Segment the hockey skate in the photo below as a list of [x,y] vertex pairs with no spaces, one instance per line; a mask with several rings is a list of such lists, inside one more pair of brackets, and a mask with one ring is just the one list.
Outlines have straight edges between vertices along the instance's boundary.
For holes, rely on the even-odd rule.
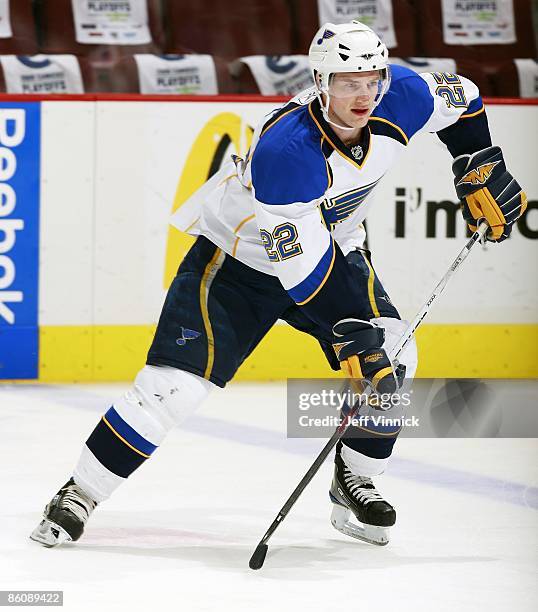
[[[339,443],[335,459],[335,467],[333,479],[329,494],[334,507],[331,516],[331,523],[337,530],[347,535],[372,544],[385,545],[389,542],[389,527],[395,524],[396,514],[394,508],[383,499],[370,478],[353,474],[341,457]],[[349,518],[352,512],[360,524],[352,523]]]
[[30,535],[31,539],[47,547],[53,547],[68,542],[78,540],[81,536],[88,518],[97,505],[71,478],[57,493],[45,508],[43,519]]

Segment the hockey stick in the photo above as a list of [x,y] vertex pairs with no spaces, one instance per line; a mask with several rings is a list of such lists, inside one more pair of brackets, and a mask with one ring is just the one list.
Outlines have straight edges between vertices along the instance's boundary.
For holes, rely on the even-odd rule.
[[[258,544],[249,562],[249,567],[254,570],[262,568],[268,549],[268,541],[319,469],[331,451],[346,431],[361,406],[359,399],[342,422],[336,429],[333,434],[283,506],[275,519]],[[474,245],[483,238],[489,227],[486,223],[482,222],[461,251],[435,289],[406,330],[390,353],[391,361],[396,362],[401,353],[414,336],[416,330],[424,319],[435,301],[440,295],[455,272],[466,258]]]

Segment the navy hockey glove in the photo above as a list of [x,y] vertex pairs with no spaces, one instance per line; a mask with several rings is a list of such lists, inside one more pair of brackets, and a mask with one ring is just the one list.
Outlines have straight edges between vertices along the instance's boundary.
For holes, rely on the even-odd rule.
[[480,219],[485,219],[490,228],[486,236],[489,241],[500,242],[506,239],[510,235],[513,223],[523,214],[527,206],[527,198],[521,187],[507,170],[500,146],[491,146],[472,154],[466,154],[455,158],[452,167],[455,177],[454,182],[457,194],[462,203],[462,209],[463,215],[470,228],[474,232]]
[[400,365],[395,371],[391,362],[382,346],[385,338],[385,334],[383,328],[364,320],[350,318],[339,321],[333,327],[334,338],[333,347],[342,369],[350,379],[355,380],[367,379],[377,393],[395,393],[401,385],[405,374],[405,367]]

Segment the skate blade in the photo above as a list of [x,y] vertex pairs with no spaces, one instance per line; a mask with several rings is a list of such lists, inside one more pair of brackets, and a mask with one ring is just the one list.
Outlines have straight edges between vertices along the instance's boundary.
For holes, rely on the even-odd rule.
[[54,547],[63,544],[63,543],[72,541],[72,539],[64,529],[55,523],[45,518],[44,518],[31,534],[30,539],[39,543],[46,547]]
[[384,527],[364,524],[362,525],[356,524],[349,521],[351,513],[349,509],[339,504],[334,504],[331,516],[331,523],[335,529],[346,535],[374,545],[383,546],[387,545],[389,541],[389,527]]

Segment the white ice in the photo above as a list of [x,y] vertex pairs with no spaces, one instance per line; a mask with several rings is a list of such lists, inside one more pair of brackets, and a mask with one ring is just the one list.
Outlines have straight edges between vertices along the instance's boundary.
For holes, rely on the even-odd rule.
[[376,547],[352,540],[334,530],[329,522],[330,508],[327,491],[332,471],[331,461],[326,463],[271,540],[264,568],[254,573],[247,565],[255,546],[325,441],[286,439],[285,387],[276,385],[237,385],[215,392],[200,411],[187,422],[185,428],[172,432],[157,453],[94,513],[80,542],[48,550],[28,539],[45,503],[67,479],[83,444],[99,417],[127,385],[1,385],[0,393],[0,590],[64,590],[64,610],[278,611],[327,611],[377,612],[408,610],[515,612],[538,609],[537,580],[537,527],[538,443],[532,439],[434,440],[399,439],[388,473],[375,481],[380,491],[397,507],[398,519],[388,547]]

